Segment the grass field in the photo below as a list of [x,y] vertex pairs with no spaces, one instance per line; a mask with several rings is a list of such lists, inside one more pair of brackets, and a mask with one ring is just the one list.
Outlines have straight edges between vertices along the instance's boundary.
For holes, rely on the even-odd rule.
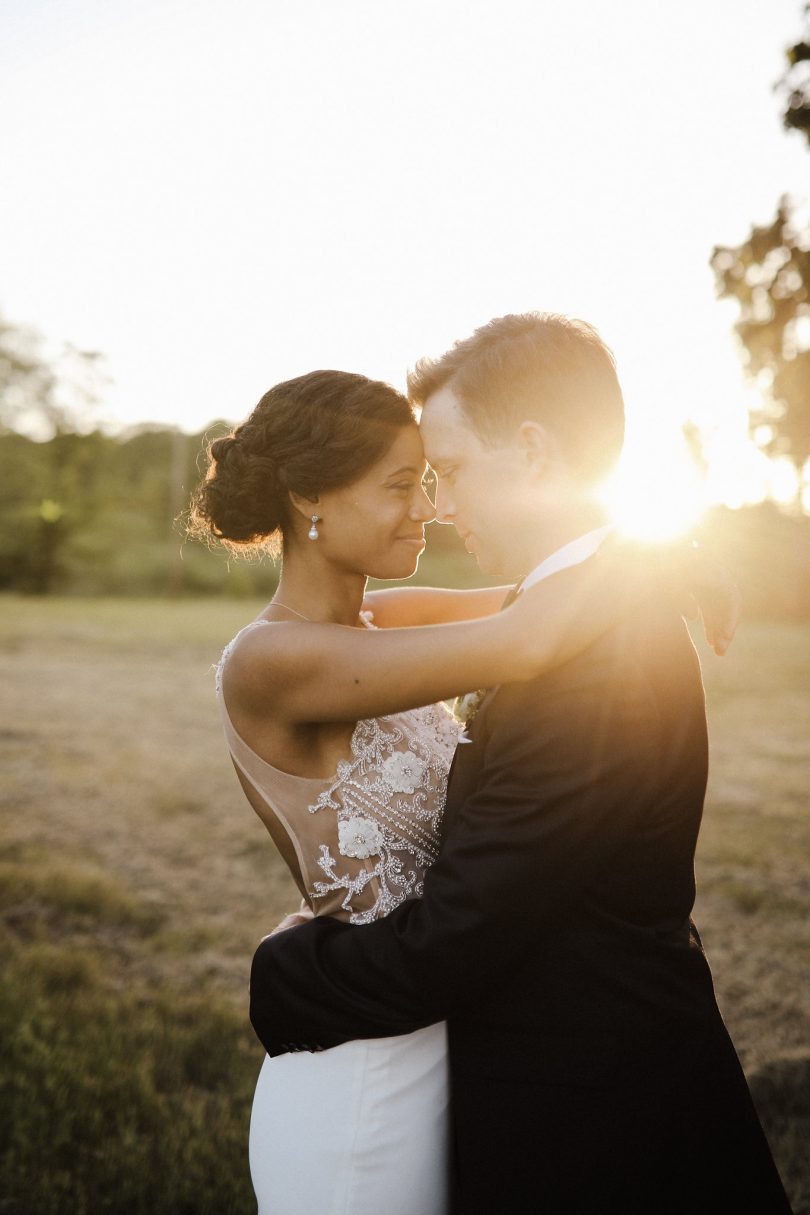
[[[0,598],[2,833],[0,844],[1,949],[6,980],[0,1000],[0,1024],[5,1060],[0,1085],[0,1214],[12,1215],[244,1215],[255,1210],[247,1170],[246,1146],[250,1096],[262,1053],[246,1022],[248,964],[257,941],[298,899],[258,820],[244,802],[225,752],[214,703],[212,667],[224,642],[253,615],[256,605],[241,601],[90,601]],[[809,940],[810,627],[744,623],[728,659],[718,660],[701,648],[709,703],[712,761],[710,792],[698,858],[699,899],[695,913],[713,966],[719,999],[747,1072],[797,1212],[810,1213],[810,1043]]]

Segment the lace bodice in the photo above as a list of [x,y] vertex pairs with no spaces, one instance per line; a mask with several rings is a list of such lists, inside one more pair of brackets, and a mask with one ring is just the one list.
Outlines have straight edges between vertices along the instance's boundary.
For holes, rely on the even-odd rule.
[[461,728],[443,703],[356,723],[351,739],[349,756],[339,762],[333,778],[324,780],[296,777],[271,766],[250,749],[233,728],[222,693],[221,674],[233,643],[226,647],[217,670],[217,693],[228,745],[249,797],[286,859],[305,898],[316,914],[330,914],[359,925],[383,917],[406,899],[422,896],[425,872],[438,856],[440,822],[444,807],[448,773]]

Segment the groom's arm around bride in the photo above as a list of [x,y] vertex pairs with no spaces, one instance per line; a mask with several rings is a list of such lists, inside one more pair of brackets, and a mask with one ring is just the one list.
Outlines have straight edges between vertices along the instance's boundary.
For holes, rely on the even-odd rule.
[[[450,783],[442,856],[426,877],[425,895],[376,924],[358,928],[325,919],[266,941],[257,952],[252,973],[252,1020],[270,1054],[293,1042],[326,1048],[349,1038],[395,1035],[447,1017],[462,1210],[489,1210],[506,1176],[512,1193],[545,1193],[551,1211],[583,1209],[638,1211],[788,1210],[735,1056],[716,1007],[710,973],[689,916],[694,897],[693,856],[707,775],[706,725],[697,659],[681,620],[667,609],[644,609],[572,662],[540,680],[503,687],[487,700],[472,724],[473,744],[459,748]],[[760,1206],[734,1206],[759,1193]],[[666,1206],[658,1190],[666,1185],[672,1205]]]

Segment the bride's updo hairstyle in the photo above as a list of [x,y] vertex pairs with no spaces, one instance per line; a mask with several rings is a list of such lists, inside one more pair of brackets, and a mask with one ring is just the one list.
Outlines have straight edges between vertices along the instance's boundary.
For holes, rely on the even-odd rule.
[[414,411],[407,399],[388,384],[357,374],[321,369],[275,385],[261,399],[247,419],[227,436],[215,439],[207,447],[207,474],[193,495],[190,510],[190,533],[200,539],[216,539],[236,554],[279,553],[291,516],[290,490],[313,500],[324,492],[351,485],[387,453],[401,429],[415,423]]

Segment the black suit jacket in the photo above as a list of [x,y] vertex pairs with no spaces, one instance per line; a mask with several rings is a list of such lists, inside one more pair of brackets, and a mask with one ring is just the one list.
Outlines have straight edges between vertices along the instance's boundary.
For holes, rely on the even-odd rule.
[[656,1178],[668,1171],[701,1119],[731,1127],[727,1160],[718,1149],[718,1186],[739,1154],[758,1160],[770,1212],[787,1208],[716,1005],[709,969],[690,915],[695,893],[693,859],[707,782],[707,736],[699,664],[682,620],[666,608],[639,611],[574,660],[539,679],[500,687],[485,700],[471,727],[472,742],[459,745],[451,774],[440,858],[426,877],[424,898],[402,905],[384,920],[359,928],[323,918],[264,941],[255,955],[251,978],[251,1020],[268,1053],[331,1047],[348,1039],[399,1034],[447,1018],[456,1127],[459,1211],[519,1210],[540,1188],[550,1211],[699,1211],[691,1179],[691,1206],[663,1205]]

